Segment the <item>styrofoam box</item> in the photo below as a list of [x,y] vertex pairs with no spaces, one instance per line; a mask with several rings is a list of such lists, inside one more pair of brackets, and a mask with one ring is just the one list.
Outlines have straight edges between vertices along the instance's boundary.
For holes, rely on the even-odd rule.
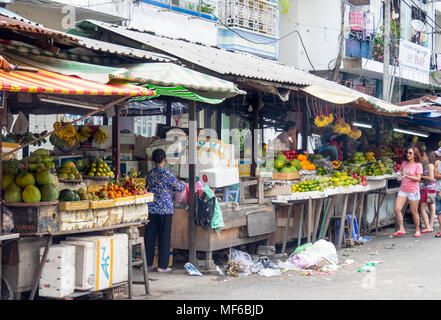
[[231,185],[238,184],[239,182],[239,172],[238,168],[218,167],[202,170],[200,172],[201,179],[205,182],[205,177],[207,178],[207,182],[210,187],[215,188],[219,188]]
[[[71,241],[86,241],[93,242],[94,248],[94,266],[95,270],[97,270],[92,290],[100,290],[108,288],[112,286],[113,282],[114,251],[114,236],[90,236],[88,237],[67,237],[66,240]],[[99,265],[97,267],[97,261]]]
[[[64,275],[70,272],[74,271],[75,261],[75,246],[56,245],[52,245],[49,249],[42,272],[41,276],[46,278],[55,277],[59,277]],[[45,249],[43,246],[40,250],[40,259],[42,259]]]
[[[75,285],[75,246],[59,245],[53,245],[49,249],[45,264],[39,282],[39,295],[49,297],[64,297],[73,293]],[[40,256],[42,257],[44,252],[44,248],[40,248]]]
[[61,241],[61,244],[72,245],[76,247],[75,262],[75,289],[84,291],[92,289],[95,281],[95,275],[96,271],[95,264],[95,258],[94,243],[85,241]]
[[124,233],[118,233],[113,235],[114,239],[114,255],[113,278],[113,283],[119,283],[123,282],[128,281],[128,235]]

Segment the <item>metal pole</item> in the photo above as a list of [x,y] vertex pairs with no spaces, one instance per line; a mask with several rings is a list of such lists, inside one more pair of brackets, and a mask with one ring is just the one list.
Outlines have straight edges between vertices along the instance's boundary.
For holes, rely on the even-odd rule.
[[189,105],[189,224],[188,228],[189,236],[189,259],[190,263],[196,265],[196,226],[194,221],[195,209],[195,195],[196,173],[195,169],[197,158],[197,133],[196,110],[196,101],[191,101]]
[[121,171],[120,162],[121,164],[120,155],[120,112],[118,107],[116,107],[116,115],[112,117],[112,170],[114,173],[116,178],[120,178],[121,175]]
[[391,11],[391,0],[384,0],[385,9],[384,24],[384,52],[383,57],[384,55],[383,64],[383,100],[390,101],[389,92],[389,85],[390,87],[389,79],[390,75],[389,74],[390,50],[390,36],[391,30],[390,25],[391,19],[390,21]]
[[169,128],[171,126],[172,110],[172,103],[168,98],[166,102],[167,103],[166,110],[166,124]]

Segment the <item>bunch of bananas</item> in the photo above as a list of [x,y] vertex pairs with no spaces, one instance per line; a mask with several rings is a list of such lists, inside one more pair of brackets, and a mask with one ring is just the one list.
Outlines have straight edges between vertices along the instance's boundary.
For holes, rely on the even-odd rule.
[[107,132],[104,129],[100,128],[99,128],[94,135],[93,139],[95,143],[100,144],[104,143],[107,140],[108,136]]
[[347,135],[351,138],[355,140],[356,140],[361,137],[362,133],[359,129],[354,129]]
[[87,126],[82,126],[78,131],[76,136],[78,141],[80,142],[84,142],[88,140],[90,138],[91,134],[91,129]]
[[333,122],[334,118],[333,114],[331,112],[328,116],[324,115],[316,116],[314,120],[314,124],[318,127],[326,127]]
[[341,118],[337,120],[333,128],[333,131],[334,133],[343,134],[349,135],[351,132],[352,131],[350,125],[345,122],[343,118]]
[[418,136],[414,136],[412,140],[412,143],[415,144],[418,142]]
[[[67,144],[71,146],[75,145],[77,141],[77,133],[75,129],[72,125],[67,126],[63,128],[64,129],[58,130],[55,134],[56,136]],[[54,123],[53,128],[56,130],[64,126],[64,122],[58,122]]]

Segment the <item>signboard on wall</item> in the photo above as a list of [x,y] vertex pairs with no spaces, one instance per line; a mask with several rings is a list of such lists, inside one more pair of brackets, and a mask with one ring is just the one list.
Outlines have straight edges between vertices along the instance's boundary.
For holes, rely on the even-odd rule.
[[427,48],[411,42],[403,40],[400,40],[399,61],[399,67],[411,71],[425,74],[429,74],[430,68],[430,50]]

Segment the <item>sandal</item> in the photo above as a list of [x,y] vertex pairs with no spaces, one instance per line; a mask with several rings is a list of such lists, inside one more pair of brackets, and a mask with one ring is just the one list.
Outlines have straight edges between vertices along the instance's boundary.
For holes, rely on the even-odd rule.
[[416,233],[412,236],[417,238],[422,237],[421,234],[421,233],[416,234],[418,233]]
[[394,237],[398,237],[403,236],[406,234],[401,232],[396,232],[391,236]]
[[440,238],[441,238],[441,231],[437,233],[436,232],[435,237]]
[[433,233],[433,230],[425,230],[421,231],[422,234],[427,233]]

